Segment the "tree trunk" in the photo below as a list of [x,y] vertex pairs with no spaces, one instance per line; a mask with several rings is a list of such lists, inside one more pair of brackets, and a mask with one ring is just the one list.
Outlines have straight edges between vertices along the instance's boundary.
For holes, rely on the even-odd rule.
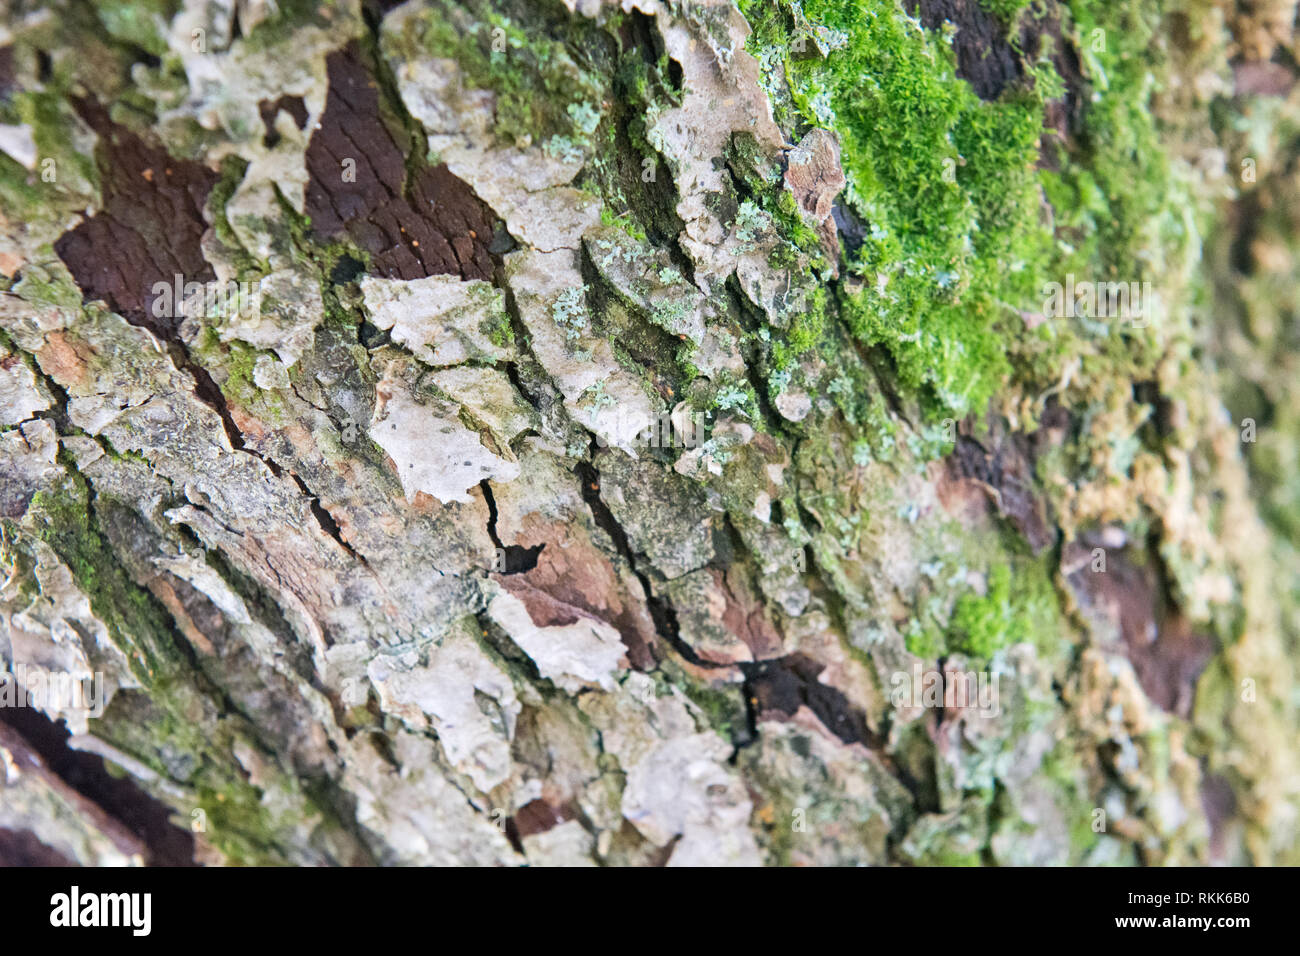
[[1300,775],[1296,754],[1298,416],[1286,398],[1293,362],[1297,130],[1292,3],[1251,4],[1254,14],[1157,0],[805,0],[472,0],[393,3],[71,2],[6,6],[0,25],[0,652],[9,668],[0,715],[0,861],[393,864],[1297,863]]

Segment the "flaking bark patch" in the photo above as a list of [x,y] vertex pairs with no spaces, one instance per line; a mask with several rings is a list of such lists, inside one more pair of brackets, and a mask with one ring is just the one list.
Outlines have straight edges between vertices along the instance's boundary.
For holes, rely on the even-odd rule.
[[1122,549],[1102,549],[1105,563],[1098,570],[1092,546],[1101,543],[1099,538],[1088,536],[1067,546],[1062,559],[1063,569],[1102,646],[1127,656],[1147,697],[1163,710],[1186,717],[1192,713],[1198,679],[1213,655],[1214,643],[1206,634],[1198,632],[1181,612],[1165,600],[1155,567],[1136,565]]
[[201,241],[208,226],[202,213],[208,195],[219,175],[200,163],[176,158],[127,129],[112,122],[106,109],[91,98],[74,101],[78,113],[100,137],[96,159],[101,172],[103,209],[57,239],[55,249],[88,299],[101,298],[114,310],[136,324],[143,324],[163,338],[172,338],[177,319],[152,313],[154,283],[161,282],[172,288],[178,274],[185,281],[209,282],[217,277],[201,251]]
[[1050,441],[1048,428],[1031,435],[1007,434],[998,428],[985,440],[989,447],[969,435],[958,435],[953,454],[947,459],[948,477],[955,482],[972,482],[986,494],[997,509],[1023,536],[1035,553],[1041,552],[1056,540],[1056,531],[1048,522],[1046,505],[1041,493],[1036,487],[1033,473],[1038,441]]
[[316,235],[327,240],[346,235],[371,255],[371,269],[374,275],[411,280],[444,273],[491,281],[494,269],[488,247],[493,237],[494,217],[486,205],[443,164],[430,166],[420,157],[408,163],[409,146],[402,146],[382,117],[379,84],[359,45],[355,42],[327,58],[329,89],[324,112],[307,148],[306,161],[309,173],[305,207]]

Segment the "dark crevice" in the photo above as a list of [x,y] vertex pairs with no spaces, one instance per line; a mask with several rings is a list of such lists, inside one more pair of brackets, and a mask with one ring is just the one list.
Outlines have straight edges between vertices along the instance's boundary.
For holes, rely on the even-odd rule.
[[1022,60],[1009,41],[1004,26],[976,0],[905,0],[904,7],[927,28],[933,30],[939,29],[946,21],[954,25],[953,49],[956,55],[959,76],[968,81],[978,96],[985,100],[996,99],[1003,89],[1024,75]]
[[517,392],[536,409],[540,410],[538,400],[530,390],[523,382],[520,374],[519,363],[515,362],[505,362],[504,369],[509,380]]
[[51,53],[41,48],[36,48],[37,66],[37,78],[40,83],[47,84],[51,82],[53,75],[53,66]]
[[855,335],[847,335],[847,339],[853,346],[863,364],[874,378],[892,414],[911,428],[916,428],[904,410],[901,397],[892,383],[897,380],[897,369],[891,356],[882,350],[865,346]]
[[282,476],[283,470],[274,460],[246,446],[242,433],[233,419],[224,394],[207,369],[192,360],[183,344],[178,341],[168,341],[166,345],[169,355],[177,367],[189,373],[195,382],[194,394],[217,414],[232,449],[250,454],[262,461],[276,477]]
[[[945,460],[945,466],[953,479],[976,481],[996,508],[999,515],[1011,524],[1036,556],[1055,544],[1058,532],[1049,515],[1046,498],[1038,491],[1034,468],[1039,446],[1046,436],[1006,432],[999,420],[993,420],[987,438],[988,448],[969,434],[959,433],[952,452]],[[1069,418],[1058,408],[1055,412],[1049,408],[1043,420],[1063,426]]]
[[56,723],[32,707],[0,707],[0,723],[18,735],[26,746],[41,758],[46,767],[68,785],[141,840],[147,851],[147,864],[157,866],[195,866],[193,834],[171,822],[172,810],[138,786],[131,778],[110,773],[103,758],[96,754],[72,748],[68,743],[71,734],[62,721]]
[[[541,367],[531,350],[530,344],[531,340],[513,291],[504,281],[503,270],[498,264],[498,278],[497,285],[504,290],[503,300],[506,313],[509,318],[515,346],[521,357],[527,357],[535,369]],[[506,373],[512,384],[522,397],[540,414],[545,415],[551,403],[547,401],[532,387],[524,383],[520,361],[505,363]]]
[[[639,569],[627,535],[600,495],[600,474],[591,463],[584,461],[575,465],[574,472],[579,480],[581,493],[597,525],[607,534],[642,586],[648,610],[658,635],[664,640],[683,658],[694,666],[709,669],[724,669],[730,666],[701,659],[691,647],[682,640],[676,611],[668,601],[655,595],[649,576]],[[596,451],[594,438],[591,453]]]
[[[934,709],[936,718],[935,723],[936,728],[942,726],[944,722],[947,678],[945,670],[945,664],[948,659],[946,655],[938,658],[936,662],[936,671],[939,679],[938,702]],[[937,753],[934,758],[938,760]]]
[[775,712],[791,717],[803,706],[807,706],[830,732],[846,744],[861,743],[875,751],[882,751],[886,740],[870,730],[863,711],[853,705],[840,690],[821,682],[818,678],[825,666],[797,652],[778,659],[740,664],[748,688],[747,701],[758,713]]
[[515,845],[518,852],[523,853],[522,838],[545,832],[567,821],[578,820],[589,832],[595,829],[575,804],[567,803],[557,806],[537,797],[519,808],[506,822],[506,833]]
[[741,738],[737,735],[733,735],[733,751],[728,762],[735,763],[741,750],[751,746],[759,740],[758,719],[759,714],[757,697],[754,686],[749,676],[742,667],[743,679],[740,690],[745,715],[746,733],[745,737]]
[[291,471],[289,474],[303,495],[308,499],[311,512],[324,532],[335,541],[351,556],[363,564],[367,563],[365,557],[358,552],[343,538],[341,530],[336,521],[327,509],[322,504],[319,496],[313,493],[297,473]]
[[498,624],[484,611],[480,610],[474,614],[482,639],[528,681],[534,685],[543,684],[546,679],[542,677],[534,660],[524,652]]
[[15,92],[19,89],[14,63],[14,50],[12,45],[0,46],[0,103],[7,103]]
[[497,528],[498,512],[494,497],[488,479],[482,479],[479,485],[489,510],[489,518],[487,526],[488,535],[501,558],[499,562],[500,566],[493,569],[499,574],[514,574],[525,573],[536,568],[541,551],[545,548],[545,543],[529,547],[514,545],[503,545],[499,537]]
[[1004,820],[1008,814],[1008,793],[1005,785],[1001,779],[995,777],[993,781],[993,797],[989,804],[989,811],[986,826],[986,840],[980,851],[981,864],[988,867],[999,865],[991,840],[991,836],[999,831]]

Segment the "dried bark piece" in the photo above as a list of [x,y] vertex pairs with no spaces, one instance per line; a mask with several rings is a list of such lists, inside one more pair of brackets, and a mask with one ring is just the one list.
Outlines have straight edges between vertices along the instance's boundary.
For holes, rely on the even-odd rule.
[[408,280],[446,273],[490,282],[495,270],[488,247],[495,226],[492,211],[444,164],[432,167],[422,164],[408,176],[408,153],[382,119],[378,81],[355,41],[327,58],[329,90],[323,115],[308,145],[305,159],[309,174],[305,206],[317,236],[330,239],[346,235],[372,255],[372,274]]
[[173,338],[178,319],[152,315],[153,285],[161,281],[171,286],[178,274],[186,281],[214,281],[216,274],[201,252],[200,242],[208,226],[202,212],[208,195],[219,175],[201,163],[172,157],[162,147],[151,145],[131,131],[113,122],[105,108],[91,98],[72,101],[79,116],[100,136],[95,158],[100,169],[103,209],[56,240],[55,249],[88,299],[102,299],[114,310],[133,323],[146,326],[164,338]]
[[967,435],[959,435],[953,454],[948,459],[948,476],[955,482],[974,481],[997,506],[999,514],[1008,519],[1023,536],[1035,553],[1040,553],[1055,541],[1056,533],[1047,520],[1045,504],[1036,490],[1033,474],[1034,450],[1028,437],[1018,433],[1009,435],[997,434],[990,437],[991,450]]

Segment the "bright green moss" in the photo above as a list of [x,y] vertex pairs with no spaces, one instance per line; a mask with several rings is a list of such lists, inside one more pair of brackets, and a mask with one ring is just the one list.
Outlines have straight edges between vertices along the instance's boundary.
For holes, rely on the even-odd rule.
[[943,635],[936,628],[923,626],[914,621],[915,625],[904,633],[904,643],[908,652],[924,660],[936,660],[946,653],[946,646]]
[[782,370],[790,367],[800,355],[814,348],[824,337],[829,307],[829,296],[825,286],[817,286],[810,293],[806,309],[794,316],[783,340],[776,341],[773,346],[772,361],[774,368]]
[[483,321],[482,329],[493,344],[500,348],[508,348],[515,342],[515,336],[509,316],[503,312]]
[[[960,415],[980,409],[1008,376],[1042,385],[1058,378],[1062,363],[1082,350],[1102,352],[1110,367],[1150,363],[1152,334],[1113,323],[1086,328],[1053,320],[1030,330],[1022,316],[1042,311],[1044,284],[1074,273],[1079,279],[1136,281],[1156,277],[1190,239],[1184,209],[1192,204],[1173,185],[1149,104],[1161,63],[1150,51],[1156,3],[1121,4],[1075,0],[1063,28],[1081,52],[1087,85],[1072,92],[1085,101],[1082,135],[1040,164],[1040,142],[1057,136],[1044,128],[1045,104],[1066,94],[1053,63],[1050,37],[1039,51],[1025,51],[1027,77],[1005,89],[996,101],[982,101],[956,72],[950,31],[926,31],[894,0],[842,4],[831,0],[744,1],[740,4],[755,31],[749,47],[759,59],[778,120],[793,139],[812,127],[829,128],[838,134],[848,184],[840,200],[858,221],[861,243],[846,243],[847,278],[837,286],[837,305],[855,337],[888,350],[902,386],[918,392],[931,413]],[[1023,14],[1025,3],[992,0],[984,6],[1007,25]]]
[[951,626],[959,648],[975,656],[985,658],[1008,642],[1013,623],[1013,610],[1010,597],[1010,567],[1004,563],[993,568],[988,576],[988,589],[984,596],[963,595],[956,605]]
[[243,396],[251,389],[257,389],[252,378],[258,351],[254,348],[238,341],[232,341],[227,345],[228,355],[225,365],[228,375],[224,389],[235,396]]
[[1054,636],[1061,634],[1057,595],[1041,561],[1015,556],[1010,561],[993,565],[988,572],[986,592],[983,596],[968,592],[958,597],[948,629],[948,647],[980,658],[988,658],[996,651],[1013,643],[1028,642],[1035,645],[1044,653],[1051,653]]
[[647,238],[645,233],[627,212],[617,214],[607,206],[602,206],[601,213],[601,219],[602,225],[619,228],[632,238],[640,242],[645,242]]
[[[848,186],[843,197],[865,226],[861,246],[847,255],[850,272],[862,279],[841,297],[844,314],[855,336],[889,348],[905,386],[928,389],[943,408],[960,413],[981,407],[1009,369],[996,323],[1029,295],[1051,239],[1039,217],[1035,172],[1043,109],[1039,96],[1023,90],[996,103],[984,103],[956,74],[948,41],[924,30],[892,0],[851,5],[809,0],[796,18],[792,5],[741,4],[755,28],[754,45],[770,68],[769,84],[785,87],[789,95],[773,92],[782,123],[792,128],[827,127],[839,134]],[[792,24],[800,18],[831,31],[841,44],[824,58],[785,53]]]

